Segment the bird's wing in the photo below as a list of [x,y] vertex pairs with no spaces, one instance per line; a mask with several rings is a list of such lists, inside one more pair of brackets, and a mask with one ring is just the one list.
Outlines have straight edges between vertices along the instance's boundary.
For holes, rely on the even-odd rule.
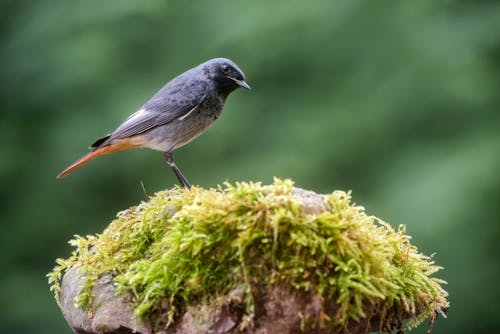
[[174,81],[172,84],[166,86],[156,94],[138,111],[127,118],[109,137],[105,142],[105,144],[115,139],[125,138],[140,134],[159,126],[167,124],[177,119],[182,120],[197,109],[200,104],[205,98],[209,92],[206,83],[198,81],[192,82],[188,85],[184,84],[179,84]]
[[125,138],[140,134],[159,126],[167,124],[176,119],[179,119],[191,112],[195,111],[199,105],[201,102],[191,105],[179,106],[170,112],[160,112],[143,108],[133,114],[112,133],[109,140]]

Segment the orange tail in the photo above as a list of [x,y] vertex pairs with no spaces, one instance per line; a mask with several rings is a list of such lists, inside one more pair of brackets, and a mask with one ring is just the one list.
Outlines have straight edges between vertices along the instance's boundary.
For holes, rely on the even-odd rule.
[[116,140],[113,144],[106,146],[101,147],[89,153],[78,160],[72,164],[60,173],[57,177],[59,179],[64,177],[85,164],[97,157],[100,156],[131,148],[139,147],[143,147],[145,143],[143,139],[138,136],[122,139]]

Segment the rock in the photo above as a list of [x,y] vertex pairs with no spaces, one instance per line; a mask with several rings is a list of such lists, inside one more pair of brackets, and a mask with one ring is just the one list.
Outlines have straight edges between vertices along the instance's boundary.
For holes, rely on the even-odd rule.
[[295,187],[293,195],[295,200],[304,204],[304,212],[311,215],[316,215],[329,209],[328,205],[325,201],[323,196],[316,193],[312,191],[299,188]]
[[74,300],[79,293],[84,282],[78,273],[77,268],[71,268],[64,276],[61,287],[60,303],[63,314],[68,323],[75,332],[81,334],[91,334],[95,333],[104,334],[123,334],[130,333],[151,334],[152,332],[149,326],[134,318],[134,311],[130,303],[130,299],[123,295],[116,295],[112,277],[108,275],[98,279],[92,291],[95,295],[94,304],[96,306],[94,314],[90,314],[75,306]]
[[[285,333],[301,333],[322,334],[346,331],[353,334],[374,331],[403,330],[402,320],[416,317],[425,312],[433,323],[436,314],[444,311],[448,305],[444,289],[428,295],[421,293],[416,301],[409,302],[403,294],[402,302],[385,305],[386,295],[376,296],[376,301],[359,298],[358,308],[365,314],[357,321],[347,317],[337,318],[343,309],[337,302],[337,298],[318,295],[317,289],[298,289],[287,281],[281,281],[277,284],[248,283],[246,279],[223,295],[211,296],[210,304],[199,302],[200,297],[180,306],[172,323],[168,325],[169,298],[159,299],[143,320],[136,317],[131,297],[125,293],[117,294],[113,273],[99,272],[91,291],[93,295],[91,312],[86,312],[75,305],[75,299],[86,285],[85,278],[78,270],[78,257],[66,265],[59,292],[59,301],[64,317],[75,333],[84,334],[195,334],[199,333],[220,334],[253,333],[258,334]],[[335,215],[340,215],[337,203],[346,210],[358,210],[349,219],[364,219],[362,224],[373,224],[373,217],[364,215],[363,209],[347,207],[345,199],[348,195],[338,195],[339,202],[332,202],[332,198],[299,188],[288,188],[288,192],[282,190],[283,185],[277,181],[273,186],[247,185],[243,187],[256,187],[265,194],[273,194],[273,203],[288,203],[292,197],[303,205],[301,211],[307,219],[313,220],[324,211],[334,211]],[[169,201],[158,213],[148,216],[156,224],[156,219],[175,216],[177,207]],[[133,209],[121,212],[118,217],[125,222],[128,215],[132,215],[136,222],[141,222],[142,216],[137,220],[137,216],[152,211],[144,210],[146,202]],[[199,189],[194,197],[186,190],[187,197],[199,205],[200,196],[213,196],[214,190],[207,191]],[[117,222],[106,237],[122,236],[125,230]],[[323,273],[338,272],[320,262],[313,270],[330,270]],[[185,196],[179,189],[171,193],[166,192],[166,200],[171,196]],[[341,327],[324,326],[334,317]],[[379,250],[381,239],[386,238],[383,233],[376,237],[376,245]],[[212,201],[203,208],[202,213],[211,212]],[[232,189],[238,196],[248,193],[248,188],[241,191]],[[184,208],[188,210],[199,210],[189,202]],[[390,235],[396,235],[388,224],[382,226],[388,230]],[[358,229],[351,235],[342,238],[357,238]],[[391,241],[389,247],[397,247],[401,243]],[[388,260],[384,254],[375,264]],[[362,230],[368,236],[366,240],[371,240],[372,234]],[[249,312],[249,295],[251,295],[251,311]],[[295,270],[298,262],[294,262],[291,269]],[[298,210],[292,204],[290,212]],[[101,255],[99,262],[108,257]],[[347,299],[349,305],[354,298]],[[220,261],[225,269],[226,262]],[[103,245],[109,245],[109,238]],[[362,242],[363,249],[368,246]],[[186,232],[189,237],[192,230]],[[395,252],[404,252],[398,248]],[[150,300],[143,296],[141,300]],[[208,220],[212,225],[215,220]],[[58,273],[64,272],[60,267]],[[163,276],[155,279],[162,280]]]

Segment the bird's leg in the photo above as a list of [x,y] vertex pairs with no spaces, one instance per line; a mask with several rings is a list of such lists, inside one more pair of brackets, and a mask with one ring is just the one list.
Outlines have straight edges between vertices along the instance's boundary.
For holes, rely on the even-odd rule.
[[167,163],[171,168],[179,180],[180,182],[184,187],[185,188],[190,189],[191,187],[190,183],[188,181],[184,176],[180,170],[176,165],[174,161],[173,154],[171,151],[166,151],[164,155],[164,157]]

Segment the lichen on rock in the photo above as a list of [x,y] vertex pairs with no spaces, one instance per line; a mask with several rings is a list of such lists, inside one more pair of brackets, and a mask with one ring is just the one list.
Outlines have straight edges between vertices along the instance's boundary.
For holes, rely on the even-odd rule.
[[[137,320],[128,319],[140,327],[127,327],[140,333],[183,333],[182,328],[189,328],[186,333],[197,332],[181,321],[194,317],[201,327],[199,315],[211,322],[198,332],[233,333],[247,330],[256,331],[267,326],[264,321],[280,324],[279,314],[289,312],[287,324],[310,333],[347,331],[364,333],[369,330],[389,331],[393,328],[411,328],[429,317],[432,321],[448,307],[447,294],[441,285],[446,282],[432,276],[440,269],[429,257],[419,253],[402,226],[396,230],[376,217],[367,215],[362,207],[352,203],[350,194],[341,191],[320,195],[294,187],[292,181],[275,179],[272,185],[256,183],[226,183],[216,189],[193,188],[189,190],[177,188],[157,193],[147,201],[120,213],[102,234],[84,237],[77,236],[69,243],[75,248],[69,259],[58,259],[56,268],[48,276],[57,301],[61,301],[61,282],[66,279],[65,274],[78,270],[78,289],[72,296],[75,307],[85,311],[89,320],[102,305],[96,302],[96,285],[102,285],[103,276],[110,281],[117,297],[126,298]],[[273,305],[279,305],[281,312],[273,312]]]

